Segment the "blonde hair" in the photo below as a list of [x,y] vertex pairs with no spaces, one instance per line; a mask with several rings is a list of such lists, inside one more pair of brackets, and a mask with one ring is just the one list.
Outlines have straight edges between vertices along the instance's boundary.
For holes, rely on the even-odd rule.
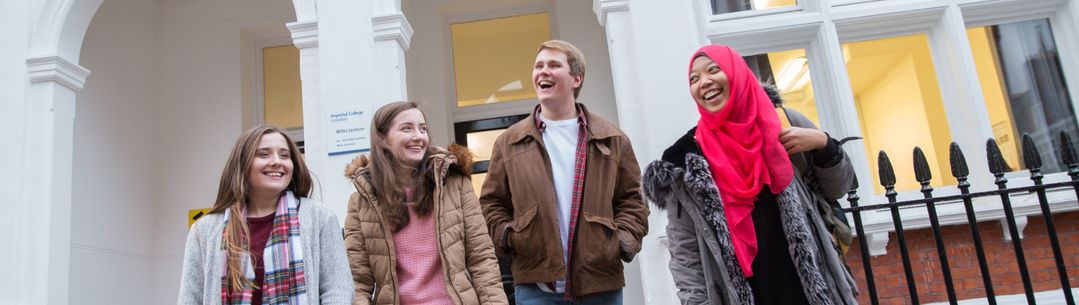
[[585,72],[585,61],[584,56],[580,49],[566,41],[558,40],[549,40],[541,44],[537,52],[538,53],[546,49],[558,50],[567,55],[567,63],[570,69],[570,74],[573,76],[578,76],[582,79],[580,85],[576,88],[574,88],[574,98],[578,97],[580,91],[583,87]]
[[222,172],[217,195],[210,214],[223,213],[226,209],[231,212],[224,230],[223,243],[226,249],[226,262],[228,269],[226,290],[239,291],[254,284],[244,276],[243,256],[249,253],[250,241],[249,230],[241,212],[247,205],[247,197],[250,191],[248,173],[257,150],[259,142],[264,135],[277,133],[284,137],[287,142],[293,167],[291,182],[286,188],[298,197],[309,197],[312,190],[313,184],[309,170],[301,157],[301,153],[293,141],[282,129],[272,126],[261,125],[247,130],[238,138]]

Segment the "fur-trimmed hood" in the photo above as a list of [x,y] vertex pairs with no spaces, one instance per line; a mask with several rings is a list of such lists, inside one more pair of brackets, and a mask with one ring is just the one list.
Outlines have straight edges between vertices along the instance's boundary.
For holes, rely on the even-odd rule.
[[[432,146],[434,152],[427,156],[427,161],[429,165],[435,172],[435,178],[436,182],[441,183],[451,175],[458,175],[467,176],[471,175],[474,155],[468,148],[457,144],[452,144],[446,148],[436,146]],[[372,196],[371,188],[367,172],[371,163],[370,157],[367,153],[354,158],[346,167],[344,173],[345,177],[352,181],[353,183],[363,196]]]

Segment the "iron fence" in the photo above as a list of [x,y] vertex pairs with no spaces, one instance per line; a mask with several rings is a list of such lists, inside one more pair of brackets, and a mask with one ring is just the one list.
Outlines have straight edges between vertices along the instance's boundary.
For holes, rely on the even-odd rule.
[[1062,132],[1059,139],[1061,159],[1067,167],[1067,174],[1071,179],[1066,182],[1043,184],[1042,158],[1030,135],[1024,135],[1022,139],[1022,155],[1033,186],[1009,187],[1005,174],[1010,171],[996,142],[991,139],[987,141],[986,148],[989,169],[995,178],[996,190],[971,192],[971,185],[968,181],[969,170],[964,156],[958,145],[953,142],[950,148],[950,165],[952,174],[958,182],[959,195],[934,197],[934,189],[930,185],[933,175],[925,155],[920,148],[914,148],[913,162],[916,180],[921,184],[920,190],[924,198],[913,200],[897,201],[895,172],[887,155],[882,150],[878,157],[878,172],[880,183],[884,187],[887,203],[860,205],[856,181],[848,194],[849,208],[842,209],[852,215],[857,236],[869,299],[872,304],[877,305],[879,301],[862,215],[870,211],[887,210],[890,214],[903,265],[904,276],[911,304],[921,304],[910,254],[900,213],[900,207],[926,208],[940,266],[939,274],[943,279],[949,304],[957,304],[956,289],[949,261],[949,257],[937,212],[937,204],[962,201],[975,250],[987,302],[993,305],[997,304],[993,283],[974,205],[974,198],[999,198],[1020,275],[1027,304],[1036,304],[1031,276],[1011,201],[1013,194],[1036,194],[1041,211],[1066,304],[1071,305],[1076,304],[1072,294],[1063,253],[1046,195],[1046,191],[1073,189],[1079,199],[1079,159],[1069,136]]

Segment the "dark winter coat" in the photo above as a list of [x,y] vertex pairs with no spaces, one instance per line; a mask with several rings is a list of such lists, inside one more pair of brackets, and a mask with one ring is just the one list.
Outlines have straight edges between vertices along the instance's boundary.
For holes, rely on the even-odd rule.
[[[733,251],[729,230],[725,222],[719,191],[709,171],[708,163],[701,153],[693,137],[695,130],[691,130],[664,153],[663,159],[652,162],[645,170],[642,180],[643,194],[658,207],[668,211],[667,235],[671,256],[670,267],[682,304],[719,304],[740,305],[753,304],[753,294],[746,278],[739,278],[727,271],[739,267]],[[815,305],[838,304],[856,304],[857,289],[822,219],[815,196],[833,200],[842,197],[848,190],[854,175],[849,159],[839,150],[841,158],[828,167],[818,167],[814,161],[808,175],[795,174],[793,182],[776,197],[783,228],[789,247],[790,255],[809,303]],[[718,217],[723,222],[718,229],[710,226],[702,212],[705,205],[719,207]],[[788,111],[791,124],[796,127],[815,128],[809,120],[797,112]],[[820,185],[815,192],[809,190],[808,185]]]

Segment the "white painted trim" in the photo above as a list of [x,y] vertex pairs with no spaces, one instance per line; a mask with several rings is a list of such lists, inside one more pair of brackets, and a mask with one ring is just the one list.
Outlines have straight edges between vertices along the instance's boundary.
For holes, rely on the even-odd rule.
[[778,51],[808,48],[809,44],[818,34],[822,21],[819,13],[804,13],[800,12],[793,14],[766,16],[752,20],[732,20],[708,23],[706,28],[708,40],[712,43],[720,43],[733,47],[743,55],[750,55]]
[[53,81],[67,87],[77,92],[81,90],[84,86],[87,78],[90,74],[89,70],[60,56],[54,55],[47,55],[49,56],[34,57],[27,60],[27,71],[29,79],[33,83]]
[[1062,8],[1066,4],[1067,0],[1002,0],[998,1],[981,1],[960,3],[959,7],[962,11],[963,18],[968,27],[983,26],[1037,19],[1048,18],[1054,13]]
[[601,27],[605,27],[606,25],[607,15],[614,12],[625,11],[629,10],[629,0],[595,0],[593,3],[593,10]]
[[308,22],[291,22],[286,24],[286,26],[289,30],[291,34],[292,42],[296,47],[301,49],[313,47],[317,47],[319,42],[318,29],[318,22],[312,21]]
[[931,27],[940,21],[948,5],[940,2],[902,3],[889,2],[888,5],[883,5],[868,7],[864,5],[852,5],[832,9],[831,14],[836,27],[840,42],[861,41],[896,36],[900,36],[929,31]]
[[403,13],[398,12],[385,15],[372,17],[372,24],[374,31],[374,37],[375,41],[395,40],[403,50],[408,50],[410,45],[411,38],[414,32],[406,17]]
[[709,21],[715,22],[720,21],[728,21],[746,19],[751,19],[764,16],[785,15],[790,13],[804,11],[804,10],[801,4],[797,4],[793,6],[773,8],[762,10],[749,10],[718,14],[711,14],[712,8],[709,3],[707,13],[710,14]]
[[470,121],[512,115],[525,114],[529,114],[536,105],[538,105],[538,99],[530,99],[501,102],[491,104],[477,105],[462,107],[452,106],[456,109],[453,113],[452,121],[457,122]]

